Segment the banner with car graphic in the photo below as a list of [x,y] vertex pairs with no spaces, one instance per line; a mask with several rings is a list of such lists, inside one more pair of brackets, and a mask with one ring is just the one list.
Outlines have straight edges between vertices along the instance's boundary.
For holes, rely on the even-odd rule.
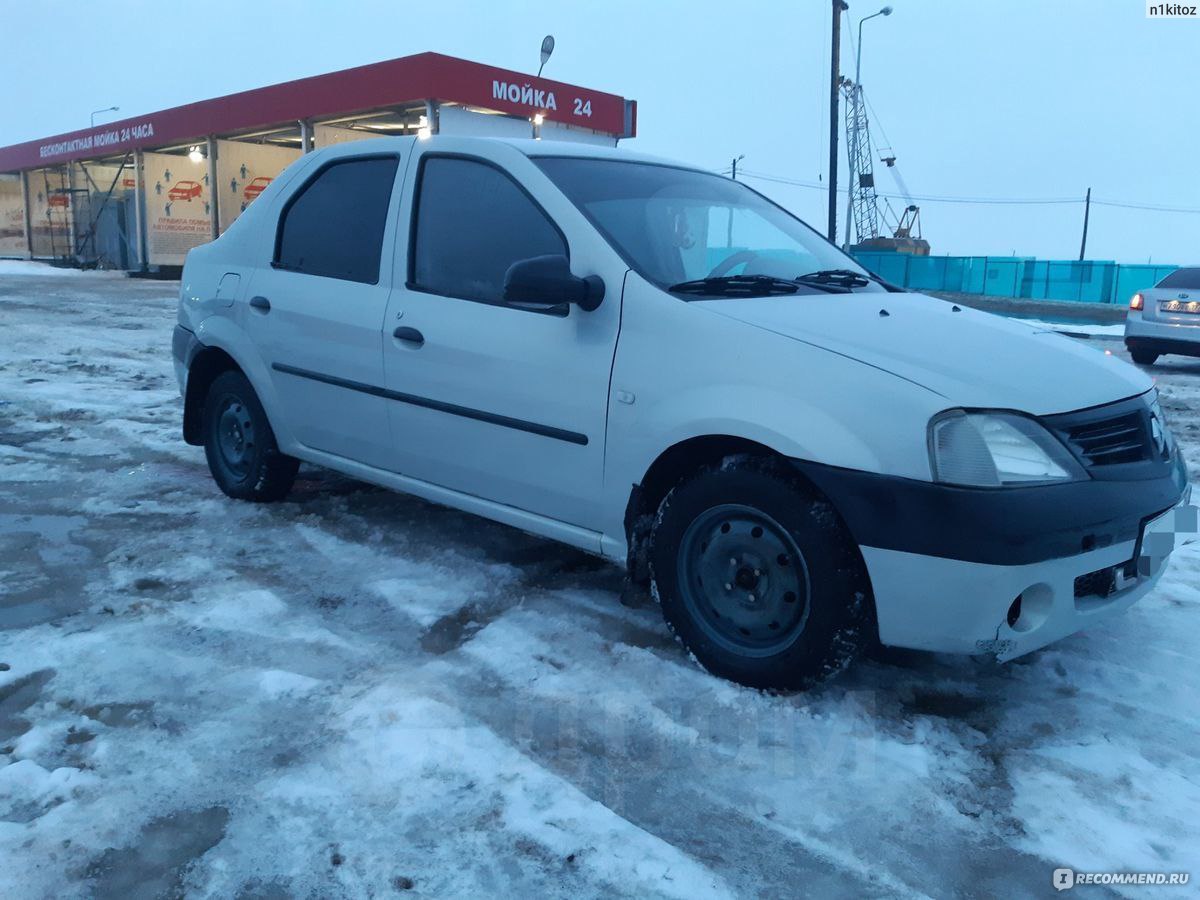
[[148,255],[150,264],[175,266],[183,264],[188,250],[211,239],[212,192],[209,184],[208,163],[206,158],[194,163],[186,156],[148,152],[144,154],[144,176]]
[[252,144],[244,142],[219,140],[217,144],[217,202],[220,231],[224,232],[232,223],[262,192],[283,169],[301,155],[298,149],[262,144]]

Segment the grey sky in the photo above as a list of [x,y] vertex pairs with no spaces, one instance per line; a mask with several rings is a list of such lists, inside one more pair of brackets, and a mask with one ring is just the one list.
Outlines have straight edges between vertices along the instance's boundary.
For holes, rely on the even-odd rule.
[[[285,80],[432,49],[522,71],[536,71],[541,36],[553,32],[559,45],[545,75],[638,99],[640,136],[630,146],[720,169],[742,152],[744,169],[813,183],[822,178],[826,151],[829,5],[827,0],[780,2],[464,2],[409,3],[344,0],[336,3],[263,0],[92,4],[1,0],[0,146],[87,126],[90,110],[118,103],[126,116]],[[1145,19],[1145,0],[890,0],[896,13],[865,25],[863,83],[914,195],[1031,198],[1079,197],[1090,184],[1095,198],[1200,209],[1195,170],[1200,21]],[[1074,258],[1078,253],[1083,206],[954,204],[923,201],[921,218],[934,252]],[[1130,262],[1196,262],[1200,215],[1095,206],[1087,256]],[[746,179],[824,229],[824,191]],[[848,29],[883,3],[851,0]],[[850,41],[844,44],[844,71],[853,68]],[[877,177],[881,190],[895,190],[887,172]]]

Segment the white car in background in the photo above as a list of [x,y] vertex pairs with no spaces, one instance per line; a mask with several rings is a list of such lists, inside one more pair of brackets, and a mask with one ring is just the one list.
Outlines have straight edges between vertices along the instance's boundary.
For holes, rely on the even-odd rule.
[[1136,293],[1131,300],[1125,327],[1125,344],[1135,362],[1142,365],[1153,365],[1160,355],[1175,354],[1200,357],[1200,267],[1182,267],[1166,276],[1152,288]]
[[1145,539],[1173,528],[1188,491],[1185,465],[1164,423],[1152,380],[1133,366],[1057,334],[883,284],[800,220],[743,184],[698,169],[625,151],[546,141],[446,137],[366,140],[306,154],[281,173],[221,238],[188,253],[173,351],[184,400],[184,440],[204,446],[215,482],[231,497],[254,501],[283,500],[303,460],[565,542],[626,566],[633,582],[650,584],[671,629],[708,670],[751,686],[792,689],[838,670],[866,643],[1013,658],[1126,609],[1153,586],[1171,542]]

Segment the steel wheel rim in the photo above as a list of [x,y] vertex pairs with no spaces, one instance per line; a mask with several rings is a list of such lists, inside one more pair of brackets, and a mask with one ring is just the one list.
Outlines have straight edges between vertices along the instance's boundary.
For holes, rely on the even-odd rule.
[[727,503],[708,510],[695,518],[685,532],[679,546],[677,579],[681,597],[692,618],[707,638],[724,648],[741,655],[763,657],[777,654],[792,645],[804,631],[810,610],[810,587],[807,567],[802,553],[789,533],[771,517],[752,507]]
[[248,474],[256,447],[256,437],[252,419],[244,403],[238,399],[230,397],[223,403],[217,418],[217,447],[223,462],[230,472],[239,478],[244,478]]

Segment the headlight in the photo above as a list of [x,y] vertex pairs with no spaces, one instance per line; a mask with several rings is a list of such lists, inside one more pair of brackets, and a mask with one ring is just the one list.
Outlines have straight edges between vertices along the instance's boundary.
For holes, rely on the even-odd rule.
[[935,418],[930,424],[930,446],[931,462],[935,480],[948,484],[979,487],[1019,486],[1080,480],[1088,476],[1065,447],[1042,426],[1031,418],[1011,413],[970,413],[952,410]]

